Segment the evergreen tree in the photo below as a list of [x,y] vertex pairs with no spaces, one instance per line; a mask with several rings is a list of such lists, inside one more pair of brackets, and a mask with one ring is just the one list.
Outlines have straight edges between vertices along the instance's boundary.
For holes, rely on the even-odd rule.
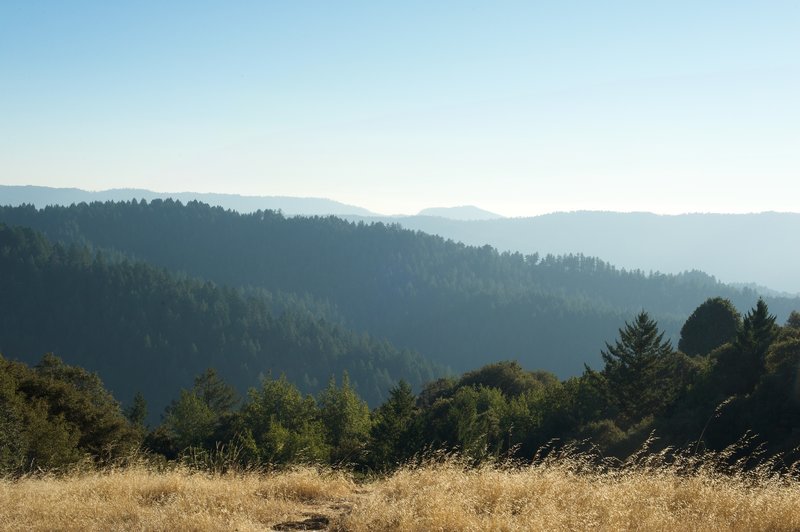
[[665,383],[658,378],[660,366],[672,355],[673,349],[670,340],[663,341],[664,333],[659,331],[657,323],[643,310],[638,314],[633,323],[625,322],[625,327],[619,330],[619,336],[614,345],[606,343],[606,350],[601,351],[602,358],[605,363],[603,374],[608,385],[609,392],[625,423],[633,423],[645,416],[657,413],[665,404]]
[[320,414],[313,397],[309,395],[304,397],[295,386],[288,381],[284,375],[278,379],[264,378],[260,389],[250,389],[249,399],[242,409],[240,418],[241,430],[252,440],[256,459],[262,463],[292,463],[328,461],[331,451],[325,440],[325,428],[319,418]]
[[415,453],[413,437],[411,433],[413,419],[416,415],[415,398],[410,385],[402,379],[399,384],[390,390],[389,399],[374,412],[374,420],[370,434],[369,452],[368,461],[374,469],[383,470],[397,465]]
[[331,378],[328,387],[320,393],[319,400],[321,418],[328,434],[328,441],[332,447],[331,458],[333,462],[350,461],[356,459],[367,443],[370,427],[370,415],[368,406],[356,393],[351,387],[348,374],[344,372],[342,380],[342,385],[339,389],[336,385],[335,379]]
[[763,359],[767,350],[778,334],[778,328],[776,324],[776,317],[770,314],[767,305],[764,300],[760,298],[757,303],[755,308],[751,309],[745,317],[742,328],[736,340],[737,347],[751,350],[756,355],[752,357],[760,362],[759,367],[763,368]]
[[218,418],[232,411],[239,401],[238,394],[234,388],[220,378],[217,372],[214,368],[208,368],[206,371],[196,377],[194,381],[193,391],[208,407]]
[[200,447],[206,445],[214,430],[216,418],[214,413],[200,397],[191,391],[181,390],[180,398],[169,407],[166,415],[164,424],[175,443],[176,450],[181,451],[189,447]]
[[137,392],[134,396],[132,403],[125,411],[126,418],[136,427],[143,429],[145,428],[145,423],[147,416],[147,404],[142,392]]
[[745,317],[732,349],[720,353],[717,362],[722,385],[725,392],[729,394],[751,393],[765,370],[765,358],[770,346],[777,337],[779,328],[776,324],[776,317],[770,314],[767,305],[763,299],[759,299],[755,307],[749,311]]
[[715,297],[707,300],[694,311],[684,324],[680,332],[679,350],[690,356],[705,355],[724,344],[735,339],[741,323],[741,316],[729,300],[719,297]]

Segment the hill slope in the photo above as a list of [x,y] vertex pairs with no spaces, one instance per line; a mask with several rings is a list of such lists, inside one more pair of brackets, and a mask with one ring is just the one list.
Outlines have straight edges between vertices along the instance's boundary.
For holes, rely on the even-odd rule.
[[109,261],[101,253],[93,257],[86,248],[55,245],[30,229],[0,227],[0,353],[33,364],[44,352],[53,352],[67,362],[98,372],[115,396],[128,401],[138,389],[150,403],[152,413],[159,413],[181,387],[189,387],[194,376],[212,366],[241,391],[258,384],[259,375],[284,373],[304,391],[315,392],[325,385],[330,377],[347,370],[360,395],[375,405],[385,399],[388,389],[402,377],[418,387],[442,371],[413,353],[398,350],[386,343],[355,334],[324,320],[314,318],[289,299],[264,294],[246,296],[237,290],[179,277],[143,263]]
[[[256,286],[275,292],[306,294],[329,303],[349,328],[366,330],[401,347],[415,349],[430,359],[462,372],[498,359],[517,359],[527,367],[545,369],[563,376],[581,373],[584,363],[596,364],[605,341],[615,337],[619,326],[645,307],[673,339],[689,313],[710,296],[728,297],[742,310],[753,306],[758,296],[755,292],[724,286],[705,274],[657,275],[621,271],[597,259],[576,255],[561,257],[499,253],[489,247],[477,248],[383,224],[356,224],[333,218],[287,218],[269,211],[244,215],[201,204],[156,200],[152,202],[100,203],[48,208],[0,208],[0,222],[36,227],[55,240],[84,242],[100,248],[112,248],[139,259],[232,286]],[[800,299],[768,298],[771,310],[783,321],[791,310],[800,307]]]
[[490,245],[502,251],[559,255],[577,253],[600,257],[618,267],[673,273],[696,269],[711,273],[726,282],[755,283],[780,292],[800,294],[800,278],[796,273],[800,263],[800,252],[794,243],[795,235],[800,234],[800,214],[794,213],[656,215],[649,213],[571,212],[550,214],[528,218],[510,218],[469,221],[422,216],[388,218],[364,217],[346,217],[353,221],[398,223],[411,230],[417,230],[473,245]]

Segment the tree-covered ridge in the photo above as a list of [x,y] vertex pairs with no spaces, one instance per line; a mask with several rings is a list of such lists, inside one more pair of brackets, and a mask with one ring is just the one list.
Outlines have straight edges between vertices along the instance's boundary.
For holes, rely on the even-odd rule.
[[[276,293],[304,294],[327,305],[349,327],[388,339],[396,345],[416,349],[429,358],[461,371],[501,358],[519,358],[526,366],[545,368],[562,376],[579,374],[585,362],[596,365],[602,362],[595,348],[630,314],[646,307],[675,341],[684,318],[703,300],[718,295],[745,309],[757,300],[755,292],[730,288],[699,272],[669,275],[622,271],[595,258],[575,255],[561,257],[500,253],[489,247],[471,247],[390,225],[349,223],[336,218],[286,218],[277,212],[261,211],[244,215],[194,202],[185,205],[169,200],[97,203],[39,209],[30,207],[0,208],[0,221],[38,228],[57,241],[87,243],[95,248],[110,249],[166,267],[232,286],[261,288]],[[775,298],[767,300],[774,312],[785,317],[798,301]],[[572,333],[579,323],[581,334]]]
[[[441,371],[415,353],[395,349],[386,342],[350,332],[293,305],[291,300],[276,301],[267,294],[244,295],[241,291],[174,275],[140,262],[106,259],[101,251],[93,255],[85,247],[54,245],[31,229],[0,227],[0,353],[32,363],[31,355],[52,351],[72,363],[99,373],[117,396],[129,401],[138,389],[158,412],[168,401],[176,389],[191,381],[192,376],[209,367],[219,368],[220,374],[242,391],[257,383],[261,375],[284,373],[308,393],[320,390],[331,376],[347,371],[360,394],[374,405],[382,401],[393,384],[401,377],[418,386]],[[284,308],[279,314],[272,308]]]
[[148,429],[143,422],[146,406],[140,396],[125,412],[127,419],[96,376],[48,355],[34,368],[0,358],[0,469],[6,472],[27,471],[30,459],[46,468],[61,468],[86,456],[102,461],[122,456],[138,446],[154,455],[203,467],[254,466],[324,462],[378,472],[388,471],[431,450],[457,451],[471,461],[511,457],[525,461],[547,452],[554,442],[590,441],[601,455],[623,457],[640,448],[638,460],[671,445],[693,454],[725,449],[753,433],[755,447],[746,442],[718,456],[749,468],[765,457],[773,457],[765,467],[781,468],[782,458],[793,464],[800,439],[800,402],[797,398],[797,368],[800,363],[800,314],[794,312],[782,327],[761,300],[740,321],[734,338],[707,354],[690,356],[675,350],[646,311],[639,312],[601,349],[605,366],[562,381],[543,371],[528,371],[516,362],[496,362],[458,377],[430,381],[417,396],[404,380],[393,386],[384,402],[371,411],[355,390],[347,373],[330,382],[315,395],[304,394],[285,377],[265,376],[242,397],[212,368],[197,374],[191,387],[171,391],[173,397],[159,425]]

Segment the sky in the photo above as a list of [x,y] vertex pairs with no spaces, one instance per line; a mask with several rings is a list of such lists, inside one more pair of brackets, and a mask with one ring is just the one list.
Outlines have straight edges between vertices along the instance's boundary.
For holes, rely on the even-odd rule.
[[800,1],[739,1],[428,1],[139,1],[135,2],[4,0],[0,4],[0,184],[104,189],[121,188],[329,198],[384,214],[411,214],[427,207],[472,204],[510,217],[578,210],[648,211],[658,213],[800,211]]

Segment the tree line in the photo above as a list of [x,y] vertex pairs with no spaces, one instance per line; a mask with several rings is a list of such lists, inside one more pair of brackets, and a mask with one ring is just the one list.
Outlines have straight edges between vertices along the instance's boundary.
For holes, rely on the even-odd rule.
[[477,461],[495,457],[530,459],[551,441],[590,441],[608,455],[627,456],[654,432],[660,439],[651,452],[668,445],[691,446],[696,450],[723,449],[750,431],[758,435],[761,453],[789,455],[799,445],[800,405],[797,394],[797,368],[800,363],[800,313],[795,312],[780,326],[762,299],[743,316],[726,298],[710,298],[697,308],[683,325],[677,350],[646,311],[639,312],[601,349],[602,369],[586,368],[580,376],[560,380],[552,373],[526,370],[515,361],[496,362],[457,377],[432,380],[416,394],[406,381],[399,381],[380,405],[371,409],[355,390],[346,372],[314,394],[304,394],[285,376],[267,375],[243,397],[212,368],[197,374],[191,386],[178,391],[155,426],[147,424],[147,400],[140,393],[125,411],[107,392],[96,375],[47,355],[34,367],[0,358],[0,439],[0,465],[5,472],[64,467],[86,457],[103,464],[139,448],[165,460],[182,460],[206,466],[218,464],[249,466],[307,463],[328,463],[377,472],[389,470],[432,449],[455,450]]

